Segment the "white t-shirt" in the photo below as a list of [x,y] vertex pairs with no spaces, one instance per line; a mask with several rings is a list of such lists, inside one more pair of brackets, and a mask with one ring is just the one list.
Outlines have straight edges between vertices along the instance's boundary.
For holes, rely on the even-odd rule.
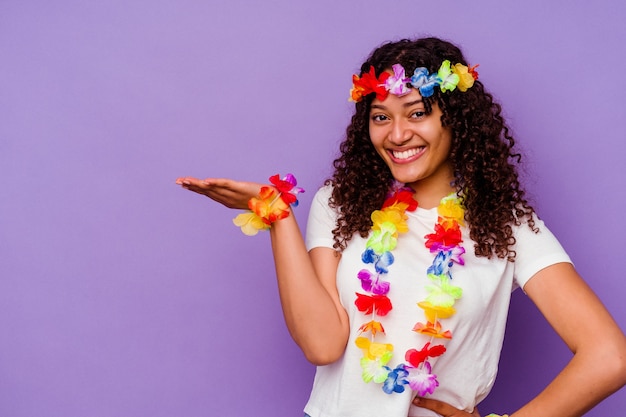
[[[516,259],[514,263],[495,257],[491,259],[474,256],[474,241],[470,239],[468,227],[462,227],[465,265],[456,265],[452,268],[453,284],[462,288],[462,296],[455,304],[456,314],[442,321],[445,327],[453,332],[453,339],[442,342],[447,350],[443,356],[429,359],[440,385],[430,397],[442,400],[458,408],[471,412],[477,403],[486,397],[494,383],[503,340],[511,293],[517,287],[523,287],[536,272],[552,264],[571,261],[559,243],[542,221],[536,218],[535,225],[541,231],[536,234],[525,223],[514,227]],[[337,271],[337,286],[342,304],[348,313],[350,322],[350,336],[344,355],[333,364],[317,367],[313,390],[304,411],[312,417],[437,417],[437,413],[411,405],[414,394],[407,385],[404,393],[388,395],[382,389],[382,385],[362,381],[360,361],[363,352],[355,344],[359,327],[371,319],[357,310],[355,304],[356,292],[364,293],[356,273],[366,265],[360,260],[367,240],[356,234],[343,252]],[[416,303],[426,298],[427,270],[435,258],[425,246],[424,236],[433,232],[438,215],[436,208],[428,210],[419,208],[413,212],[407,212],[409,232],[399,236],[397,246],[393,253],[395,260],[385,278],[392,284],[388,295],[393,305],[391,312],[380,319],[385,329],[385,335],[376,334],[376,342],[394,344],[394,356],[387,365],[392,369],[404,361],[404,354],[409,349],[421,349],[430,338],[412,331],[414,324],[425,321],[423,310]],[[316,247],[333,247],[332,230],[335,226],[336,213],[327,205],[332,187],[326,186],[318,191],[313,201],[308,220],[306,243],[309,250]]]

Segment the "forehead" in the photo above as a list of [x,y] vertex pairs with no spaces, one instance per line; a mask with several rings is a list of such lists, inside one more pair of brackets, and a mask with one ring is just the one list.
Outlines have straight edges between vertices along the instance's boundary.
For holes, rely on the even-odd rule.
[[389,94],[385,100],[379,100],[378,98],[374,98],[371,104],[372,108],[390,107],[397,106],[402,107],[406,106],[410,106],[422,101],[422,96],[417,88],[411,88],[408,93],[404,95],[399,97],[393,94]]

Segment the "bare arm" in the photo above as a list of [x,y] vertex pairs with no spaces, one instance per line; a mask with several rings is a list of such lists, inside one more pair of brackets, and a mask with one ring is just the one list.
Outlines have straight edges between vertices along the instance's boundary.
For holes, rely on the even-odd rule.
[[603,399],[626,384],[626,338],[601,302],[577,273],[571,264],[563,263],[553,265],[538,272],[526,285],[524,289],[551,325],[575,355],[568,364],[550,384],[534,399],[511,416],[517,417],[538,417],[547,416],[574,417],[581,416]]
[[331,248],[314,248],[308,254],[294,216],[291,216],[274,224],[270,231],[282,307],[287,326],[293,338],[300,347],[309,361],[317,365],[322,365],[334,362],[343,354],[348,338],[349,330],[347,313],[340,303],[335,280],[340,257]]
[[[347,313],[340,303],[335,281],[337,268],[340,257],[331,248],[316,248],[308,253],[293,213],[288,217],[275,223],[270,230],[280,298],[285,320],[290,333],[309,361],[317,365],[327,364],[336,361],[344,352],[349,332]],[[181,177],[175,181],[184,188],[205,196],[229,208],[248,209],[247,201],[258,194],[263,184],[235,181],[228,179],[208,179],[202,180],[191,177]]]
[[[571,264],[559,263],[548,267],[536,273],[523,288],[551,325],[575,355],[568,364],[542,392],[510,417],[579,417],[612,393],[626,385],[626,338],[601,302],[577,273]],[[440,401],[429,399],[420,399],[419,406],[431,409],[447,417],[466,417],[471,415]]]

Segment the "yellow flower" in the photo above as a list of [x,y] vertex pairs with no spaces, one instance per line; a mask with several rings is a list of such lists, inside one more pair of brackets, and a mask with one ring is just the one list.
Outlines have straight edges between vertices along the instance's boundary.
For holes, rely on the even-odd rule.
[[246,212],[238,215],[233,221],[236,226],[240,227],[243,233],[249,236],[253,236],[257,234],[260,230],[265,230],[271,227],[263,221],[263,219],[256,214],[252,212]]
[[376,210],[372,213],[371,217],[373,224],[373,230],[380,230],[383,223],[388,223],[387,228],[390,231],[393,224],[397,233],[405,233],[408,231],[408,227],[406,223],[407,217],[399,207],[390,206],[382,210]]
[[467,66],[462,64],[458,63],[452,67],[452,72],[459,76],[459,81],[457,85],[460,91],[464,92],[473,86],[475,79],[474,75],[470,71]]
[[424,310],[426,317],[429,322],[436,322],[437,318],[442,319],[448,318],[453,315],[454,315],[456,311],[453,307],[439,306],[434,305],[427,301],[418,302],[418,306]]
[[372,342],[367,338],[363,337],[357,337],[355,343],[363,352],[365,357],[370,359],[374,359],[381,358],[385,353],[393,351],[393,344],[388,344]]
[[442,199],[438,207],[438,214],[442,217],[447,221],[452,220],[456,221],[459,225],[464,225],[464,211],[463,207],[461,203],[456,195],[451,195]]

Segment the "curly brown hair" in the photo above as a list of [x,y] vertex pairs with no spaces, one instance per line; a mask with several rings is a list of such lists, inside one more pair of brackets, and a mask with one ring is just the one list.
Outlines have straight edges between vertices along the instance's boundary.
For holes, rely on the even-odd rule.
[[[465,217],[470,229],[470,236],[475,242],[475,255],[490,258],[494,255],[513,261],[516,253],[511,247],[516,243],[511,225],[519,225],[525,219],[531,229],[536,231],[532,216],[534,210],[527,201],[519,180],[516,167],[522,156],[513,150],[514,140],[501,114],[501,107],[478,79],[466,92],[454,91],[442,93],[437,88],[432,96],[424,99],[427,112],[432,109],[432,104],[436,103],[442,111],[441,121],[443,126],[451,129],[452,145],[449,157],[453,165],[457,194],[462,197],[465,208]],[[329,204],[338,211],[337,225],[333,232],[335,249],[343,250],[356,232],[366,238],[371,228],[370,214],[381,207],[394,181],[391,172],[372,144],[368,132],[370,108],[374,95],[370,94],[356,104],[355,111],[346,132],[346,139],[340,144],[340,156],[333,161],[334,175],[325,182],[334,186]],[[430,73],[436,72],[443,61],[468,65],[459,48],[448,42],[435,37],[386,43],[376,49],[361,67],[360,76],[373,66],[377,75],[398,62],[411,74],[416,67],[426,67]]]

